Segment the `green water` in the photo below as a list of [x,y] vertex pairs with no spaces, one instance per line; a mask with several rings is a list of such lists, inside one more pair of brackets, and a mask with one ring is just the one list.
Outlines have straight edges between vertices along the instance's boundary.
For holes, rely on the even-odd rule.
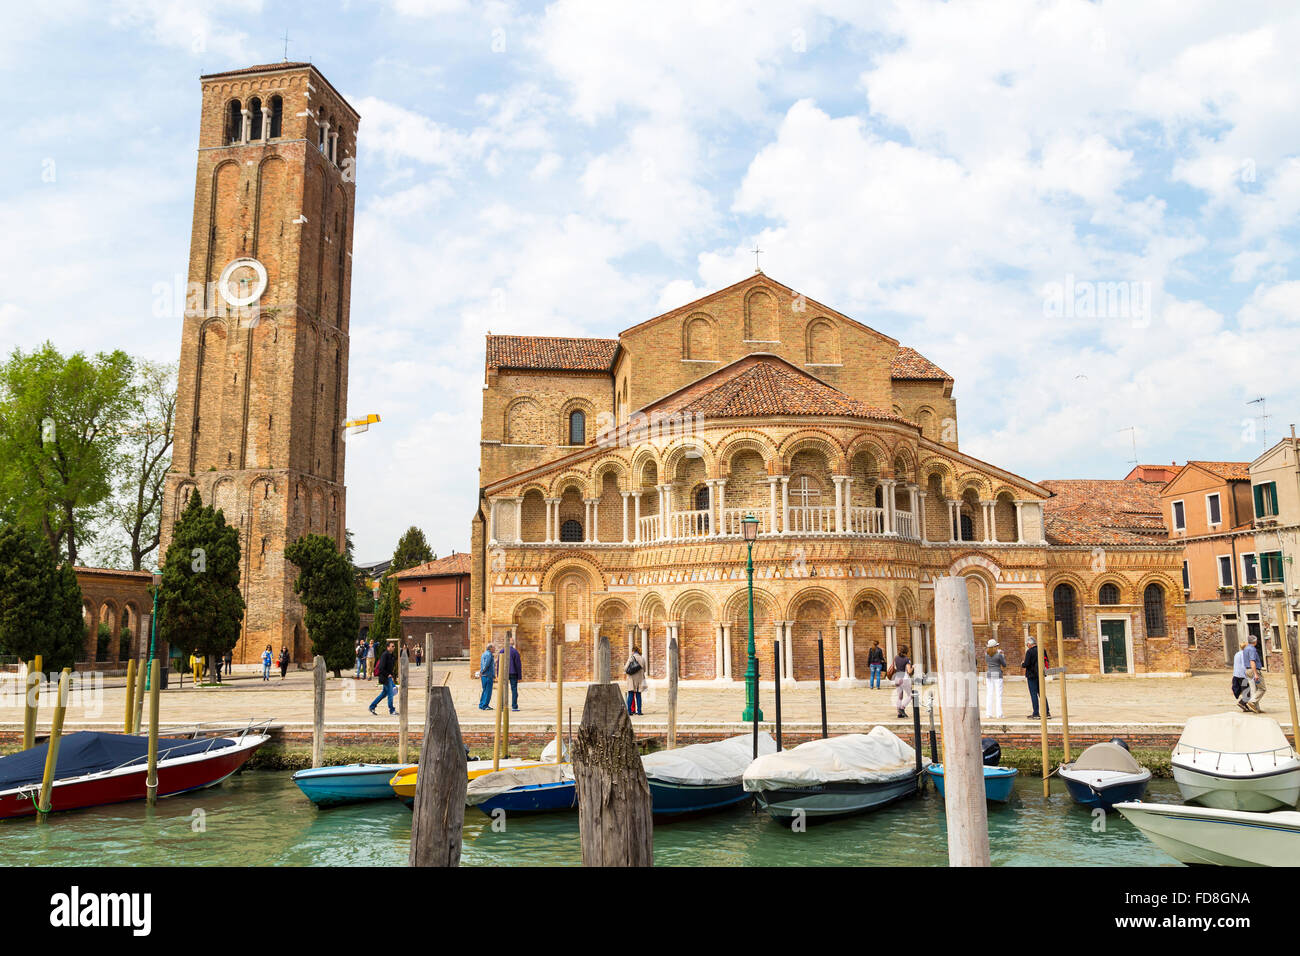
[[[80,865],[393,866],[407,863],[412,813],[395,799],[319,811],[301,794],[287,772],[249,771],[210,791],[162,800],[154,809],[135,803],[53,815],[44,827],[29,818],[0,822],[0,861],[7,865]],[[797,834],[746,808],[655,827],[656,864],[724,866],[945,865],[947,861],[942,801],[929,786],[924,794],[868,815],[816,825]],[[1043,800],[1040,780],[1021,778],[1010,804],[989,804],[990,838],[994,865],[1127,866],[1175,864],[1115,812],[1107,816],[1105,832],[1095,832],[1093,815],[1072,803],[1061,784],[1054,781],[1050,800]],[[510,818],[503,833],[493,831],[488,818],[475,809],[466,810],[462,865],[580,865],[576,813]],[[1177,786],[1170,780],[1153,780],[1148,800],[1178,803]]]

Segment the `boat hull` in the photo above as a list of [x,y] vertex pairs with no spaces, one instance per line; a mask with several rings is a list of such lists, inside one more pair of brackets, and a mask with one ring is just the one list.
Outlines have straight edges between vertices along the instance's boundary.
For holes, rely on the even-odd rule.
[[1139,774],[1102,773],[1094,771],[1070,771],[1063,768],[1058,772],[1073,800],[1080,805],[1092,808],[1099,807],[1109,811],[1116,803],[1140,801],[1146,793],[1151,777],[1149,770]]
[[[165,797],[215,786],[239,770],[268,738],[262,735],[243,739],[235,745],[206,753],[161,761],[157,768],[157,796]],[[127,769],[110,771],[54,782],[51,789],[51,812],[59,812],[145,799],[147,768],[138,764]],[[40,785],[0,793],[0,819],[35,815]]]
[[709,786],[671,783],[648,778],[648,783],[652,798],[652,812],[655,817],[668,818],[711,812],[734,806],[749,799],[751,795],[744,790],[742,783]]
[[1182,863],[1193,865],[1247,866],[1294,866],[1300,858],[1300,815],[1290,812],[1256,813],[1185,806],[1138,803],[1118,803],[1115,808],[1153,843]]
[[1269,773],[1234,775],[1218,774],[1175,759],[1172,763],[1172,773],[1185,802],[1216,809],[1257,812],[1294,808],[1300,798],[1300,765],[1288,766]]
[[296,772],[291,778],[316,807],[325,808],[379,799],[391,799],[394,792],[389,782],[395,773],[403,768],[403,764],[356,764],[347,766],[317,768]]
[[[987,800],[995,802],[1008,802],[1014,790],[1014,783],[1018,773],[1017,769],[987,765],[983,767],[985,795]],[[935,785],[937,791],[940,796],[945,795],[944,784],[945,775],[943,764],[929,764],[926,769]]]
[[476,805],[477,809],[490,816],[499,810],[509,815],[569,811],[577,808],[576,786],[573,780],[545,784],[522,786],[497,795]]
[[754,795],[760,806],[779,822],[787,823],[801,817],[810,823],[846,817],[872,811],[917,793],[919,776],[913,773],[895,780],[871,784],[837,783],[754,791]]

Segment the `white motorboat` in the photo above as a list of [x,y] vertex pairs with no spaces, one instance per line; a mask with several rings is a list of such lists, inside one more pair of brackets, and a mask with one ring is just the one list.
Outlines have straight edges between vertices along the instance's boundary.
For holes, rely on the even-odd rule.
[[1265,813],[1154,803],[1129,802],[1115,804],[1115,808],[1152,842],[1181,862],[1191,865],[1252,866],[1294,866],[1300,863],[1300,813],[1293,810],[1281,810]]
[[[750,733],[714,742],[703,743],[652,753],[642,759],[652,797],[654,814],[662,819],[724,809],[751,798],[743,787],[743,774],[752,761],[754,741]],[[777,753],[776,740],[766,732],[758,734],[759,755]]]
[[1079,804],[1090,807],[1112,808],[1117,802],[1140,801],[1145,794],[1152,771],[1139,765],[1126,746],[1116,742],[1105,742],[1091,745],[1074,761],[1059,768],[1058,775],[1064,780],[1073,799]]
[[743,773],[743,786],[773,818],[783,822],[802,818],[810,822],[867,812],[917,792],[919,778],[915,751],[887,728],[877,726],[868,734],[853,734],[809,741],[790,750],[758,756]]
[[1276,721],[1265,716],[1237,712],[1189,718],[1171,757],[1172,772],[1185,801],[1212,808],[1257,812],[1294,808],[1300,797],[1300,760]]

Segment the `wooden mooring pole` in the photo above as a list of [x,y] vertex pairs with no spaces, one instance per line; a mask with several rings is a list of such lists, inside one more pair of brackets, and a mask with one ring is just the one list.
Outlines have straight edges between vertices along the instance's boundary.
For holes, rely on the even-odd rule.
[[783,751],[782,731],[781,691],[780,687],[781,679],[781,642],[777,638],[774,642],[774,695],[775,717],[775,732],[777,751]]
[[581,854],[584,866],[653,866],[652,800],[630,719],[618,686],[607,684],[589,684],[573,751],[579,814]]
[[1049,796],[1050,784],[1049,752],[1047,718],[1048,704],[1045,666],[1044,661],[1045,649],[1043,639],[1043,625],[1038,621],[1035,625],[1036,641],[1036,657],[1038,674],[1041,748],[1042,758],[1042,776],[1043,794],[1045,798]]
[[403,646],[400,659],[400,684],[398,692],[399,702],[398,762],[404,764],[408,763],[409,747],[409,682],[410,672],[409,655],[407,649]]
[[942,576],[935,579],[935,623],[941,724],[944,747],[945,805],[950,866],[990,866],[990,859],[987,813],[982,763],[978,683],[974,653],[974,638],[966,582],[962,577]]
[[413,809],[409,865],[455,867],[460,861],[467,780],[466,756],[461,731],[449,688],[444,685],[431,688],[427,704]]
[[1067,673],[1065,665],[1062,621],[1057,620],[1055,624],[1058,659],[1057,669],[1059,673],[1062,697],[1061,705],[1062,715],[1062,729],[1064,752],[1064,762],[1069,763],[1071,759],[1071,753],[1069,731],[1069,720],[1067,686]]
[[47,744],[47,752],[38,805],[37,822],[44,823],[51,809],[52,787],[56,771],[58,754],[68,699],[71,668],[64,668],[60,675],[55,708],[49,738]]
[[125,686],[124,727],[123,733],[128,735],[132,732],[136,663],[132,657],[128,662]]
[[1289,704],[1293,744],[1300,750],[1300,725],[1297,721],[1297,704],[1295,690],[1295,683],[1292,678],[1293,667],[1288,630],[1285,601],[1279,600],[1275,605],[1275,613],[1277,617],[1280,641],[1283,651],[1284,673],[1286,678],[1287,694]]
[[325,702],[326,665],[322,655],[316,655],[313,660],[313,695],[314,699],[313,716],[312,768],[318,768],[323,766]]
[[497,688],[497,695],[498,702],[494,722],[493,771],[499,770],[502,753],[502,723],[505,695],[505,677],[502,671],[505,659],[504,652],[498,656],[495,676],[498,683]]
[[611,679],[611,648],[609,638],[602,634],[599,638],[597,649],[597,659],[596,678],[598,683],[608,683]]
[[40,676],[36,670],[35,660],[28,662],[24,693],[24,716],[23,749],[31,749],[35,744],[35,733],[38,715],[38,697]]
[[828,726],[826,693],[823,640],[820,630],[817,639],[819,680],[822,739],[828,738]]
[[668,707],[667,730],[667,749],[671,750],[676,747],[676,730],[679,666],[679,649],[677,641],[674,637],[669,639],[668,648]]
[[146,656],[148,652],[142,649],[141,659],[136,671],[136,687],[134,695],[134,715],[131,733],[138,735],[141,731],[143,726],[143,711],[145,694],[146,680],[151,660]]
[[555,646],[556,674],[556,718],[555,735],[556,753],[555,760],[557,764],[564,762],[563,728],[564,724],[563,697],[563,645],[557,641]]
[[148,751],[146,786],[146,799],[148,807],[156,805],[158,784],[157,769],[158,752],[160,685],[159,674],[159,661],[153,658],[150,662],[150,701]]

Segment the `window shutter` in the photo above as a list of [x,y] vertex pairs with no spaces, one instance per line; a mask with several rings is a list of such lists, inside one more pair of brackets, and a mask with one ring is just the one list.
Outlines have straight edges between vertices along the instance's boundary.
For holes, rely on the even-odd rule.
[[1258,518],[1264,516],[1263,491],[1263,485],[1255,485],[1253,488],[1255,516]]

